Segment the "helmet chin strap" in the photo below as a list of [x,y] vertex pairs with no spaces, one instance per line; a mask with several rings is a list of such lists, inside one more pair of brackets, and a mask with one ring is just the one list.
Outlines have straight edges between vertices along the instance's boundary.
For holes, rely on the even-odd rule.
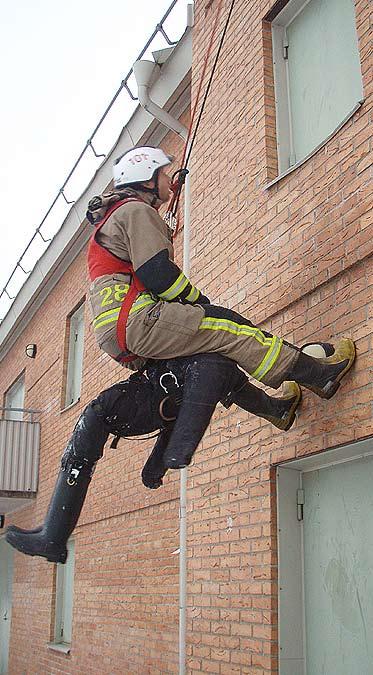
[[143,191],[149,193],[153,195],[153,198],[151,202],[151,206],[154,207],[157,201],[161,201],[161,199],[159,193],[159,169],[157,169],[153,176],[154,182],[155,180],[155,184],[154,188],[150,188],[146,186],[145,186],[141,183],[136,184],[142,192]]
[[154,197],[151,203],[151,206],[154,207],[157,201],[160,200],[159,189],[159,170],[157,170],[154,175],[155,185],[154,190],[153,188]]

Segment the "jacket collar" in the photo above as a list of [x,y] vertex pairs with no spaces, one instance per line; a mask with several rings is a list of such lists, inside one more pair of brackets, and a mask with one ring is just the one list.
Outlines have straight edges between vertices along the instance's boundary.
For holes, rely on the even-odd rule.
[[[88,220],[91,224],[95,225],[101,221],[105,216],[107,212],[115,203],[124,199],[133,198],[137,198],[150,205],[153,199],[153,195],[147,192],[127,188],[123,190],[117,190],[93,197],[89,202],[86,214]],[[154,208],[157,210],[159,206],[155,205]]]

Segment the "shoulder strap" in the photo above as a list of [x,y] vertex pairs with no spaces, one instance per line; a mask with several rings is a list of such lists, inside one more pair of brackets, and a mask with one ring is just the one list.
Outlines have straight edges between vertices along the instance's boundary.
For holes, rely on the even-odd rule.
[[98,232],[112,214],[116,210],[123,205],[130,202],[143,202],[142,198],[132,197],[128,197],[113,204],[107,211],[102,219],[95,226],[95,234]]

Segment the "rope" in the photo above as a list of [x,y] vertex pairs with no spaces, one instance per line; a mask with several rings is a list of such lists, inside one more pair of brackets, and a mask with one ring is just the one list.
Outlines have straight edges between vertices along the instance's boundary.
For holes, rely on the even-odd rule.
[[[227,31],[235,4],[235,0],[232,0],[222,35],[220,41],[208,83],[206,89],[197,121],[191,142],[189,142],[202,87],[216,31],[222,7],[223,0],[220,0],[204,64],[191,117],[187,139],[185,143],[182,159],[182,168],[174,173],[172,179],[178,176],[177,184],[173,186],[174,194],[169,204],[168,211],[172,219],[177,219],[177,214],[181,192],[188,170],[187,168],[193,147],[211,87]],[[178,221],[173,235],[176,236],[178,229]],[[189,150],[186,157],[188,145],[189,143]]]
[[[220,0],[211,36],[206,56],[205,58],[202,72],[198,88],[195,102],[191,117],[191,120],[189,126],[187,139],[185,143],[183,153],[181,165],[183,166],[189,141],[194,120],[201,92],[203,82],[206,74],[207,66],[209,60],[216,31],[222,7],[223,1],[224,0]],[[188,161],[188,159],[185,164],[184,168],[186,168]]]

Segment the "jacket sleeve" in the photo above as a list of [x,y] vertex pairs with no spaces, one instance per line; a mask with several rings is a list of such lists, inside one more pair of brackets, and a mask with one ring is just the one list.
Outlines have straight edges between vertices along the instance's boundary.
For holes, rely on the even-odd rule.
[[147,290],[152,292],[163,300],[170,302],[177,300],[189,303],[209,303],[208,298],[202,294],[200,290],[190,282],[186,276],[173,261],[173,247],[169,238],[167,226],[155,209],[146,204],[141,203],[125,204],[126,209],[125,216],[125,228],[127,236],[130,259],[136,274]]
[[193,304],[197,302],[207,304],[210,302],[208,298],[202,294],[200,290],[194,286],[176,264],[169,259],[169,254],[167,249],[163,249],[140,267],[135,270],[137,276],[147,289],[151,291],[164,301],[171,302],[177,300]]

